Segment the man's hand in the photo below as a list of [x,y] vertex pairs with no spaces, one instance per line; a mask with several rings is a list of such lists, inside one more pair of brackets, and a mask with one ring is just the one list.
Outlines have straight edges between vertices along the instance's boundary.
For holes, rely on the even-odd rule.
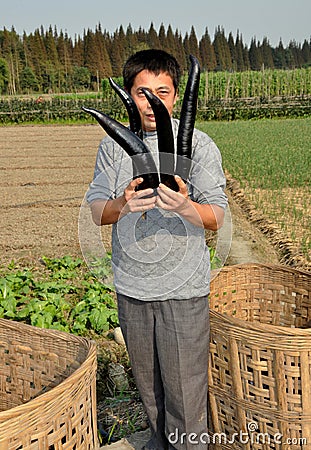
[[179,187],[179,192],[175,192],[161,183],[158,189],[158,196],[156,200],[156,205],[164,210],[173,211],[179,214],[188,221],[194,225],[200,227],[214,231],[216,231],[222,226],[224,218],[224,210],[220,207],[216,205],[204,204],[200,204],[192,201],[189,197],[186,185],[179,176],[174,176]]
[[125,189],[123,195],[113,200],[96,200],[91,203],[91,209],[93,220],[96,225],[106,225],[115,223],[125,215],[131,212],[139,212],[143,213],[154,208],[156,204],[157,197],[154,193],[154,189],[150,188],[144,190],[136,191],[136,187],[140,185],[143,181],[142,177],[132,180]]
[[121,213],[122,216],[130,212],[145,212],[152,209],[156,206],[156,201],[157,197],[154,193],[154,191],[152,188],[136,191],[136,188],[143,182],[143,178],[139,177],[131,181],[125,190],[123,195],[125,202],[124,207]]
[[161,182],[157,191],[158,192],[158,196],[156,201],[156,205],[161,208],[165,210],[173,211],[179,213],[181,213],[183,209],[188,206],[189,198],[186,184],[183,181],[179,176],[174,176],[179,188],[177,193],[163,184]]

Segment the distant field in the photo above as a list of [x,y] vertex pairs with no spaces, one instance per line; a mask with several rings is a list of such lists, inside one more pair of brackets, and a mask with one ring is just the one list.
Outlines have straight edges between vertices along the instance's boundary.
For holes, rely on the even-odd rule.
[[311,123],[311,118],[302,118],[300,119],[269,119],[254,121],[214,122],[197,123],[198,127],[209,134],[215,140],[221,151],[225,168],[240,184],[246,197],[255,208],[272,222],[283,232],[306,260],[310,265],[311,259],[310,253],[311,245],[311,189],[310,184],[311,162],[311,141],[310,137]]

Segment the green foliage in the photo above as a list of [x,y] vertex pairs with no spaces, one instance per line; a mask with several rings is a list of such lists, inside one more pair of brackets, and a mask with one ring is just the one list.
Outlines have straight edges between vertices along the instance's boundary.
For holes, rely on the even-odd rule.
[[5,94],[7,90],[7,88],[9,81],[9,72],[8,65],[5,59],[0,58],[0,94]]
[[310,132],[311,118],[297,119],[247,121],[223,122],[198,123],[198,127],[209,134],[215,141],[221,150],[224,167],[244,186],[249,185],[256,189],[280,189],[289,187],[296,188],[310,186],[311,154]]
[[75,66],[73,69],[72,79],[75,87],[78,90],[88,89],[90,85],[91,75],[89,71],[86,67],[79,67]]
[[267,69],[260,71],[229,72],[229,71],[202,73],[200,84],[200,100],[232,99],[241,99],[258,98],[267,100],[276,97],[293,97],[297,96],[301,97],[311,95],[311,67],[307,68],[302,68],[291,70],[285,70]]
[[[50,259],[43,257],[44,270],[40,271],[30,268],[21,269],[12,264],[6,269],[2,269],[0,280],[0,317],[24,322],[39,327],[56,329],[82,335],[95,333],[99,334],[118,325],[117,309],[112,286],[106,285],[88,271],[82,259],[74,259],[68,255],[61,258]],[[110,259],[103,261],[103,266],[108,268]]]
[[21,86],[22,92],[26,93],[29,92],[38,92],[39,88],[39,85],[38,80],[32,69],[30,67],[26,66],[22,71],[21,76]]

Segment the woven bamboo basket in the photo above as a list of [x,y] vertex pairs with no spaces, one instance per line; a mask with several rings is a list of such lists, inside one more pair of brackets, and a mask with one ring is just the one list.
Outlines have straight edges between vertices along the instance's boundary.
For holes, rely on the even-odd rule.
[[96,391],[96,348],[95,343],[87,339],[59,331],[43,329],[0,318],[0,450],[27,449],[32,450],[93,449],[97,448]]
[[211,441],[216,449],[311,449],[311,327],[311,293],[311,274],[279,265],[243,264],[223,268],[211,281],[210,308],[211,332],[209,378],[209,400]]

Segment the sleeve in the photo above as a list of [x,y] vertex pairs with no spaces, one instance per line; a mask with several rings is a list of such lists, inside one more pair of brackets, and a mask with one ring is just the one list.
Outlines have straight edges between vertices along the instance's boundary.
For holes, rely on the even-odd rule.
[[202,204],[210,204],[217,205],[225,209],[227,207],[228,201],[225,191],[226,181],[222,166],[222,158],[219,149],[211,138],[206,134],[196,129],[193,138],[192,168],[191,169],[189,184],[189,193],[191,198],[195,201]]
[[107,200],[115,198],[116,170],[116,164],[114,164],[114,146],[112,141],[108,138],[104,138],[101,142],[98,149],[95,166],[93,180],[90,184],[86,196],[87,203],[91,203],[95,200],[102,199]]

